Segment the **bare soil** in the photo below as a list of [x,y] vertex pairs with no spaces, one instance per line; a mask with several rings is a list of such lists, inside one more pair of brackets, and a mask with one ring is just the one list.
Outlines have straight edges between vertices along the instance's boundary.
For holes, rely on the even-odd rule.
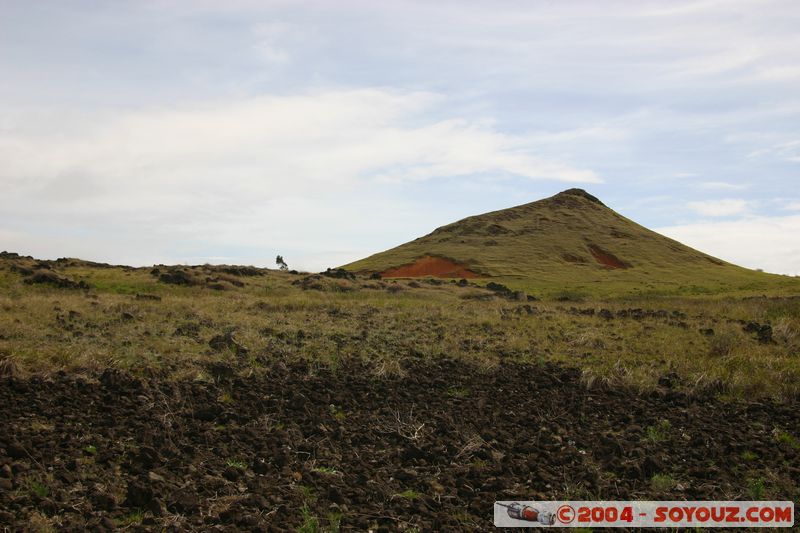
[[388,269],[380,273],[381,277],[430,277],[453,278],[478,278],[482,276],[470,270],[465,266],[445,258],[432,256],[425,256],[417,259],[414,263],[393,268]]
[[753,499],[752,486],[788,499],[800,485],[800,464],[796,442],[780,432],[800,428],[800,403],[731,403],[674,392],[668,375],[658,390],[646,396],[627,389],[586,389],[577,370],[551,365],[504,364],[487,370],[451,360],[409,359],[403,366],[404,376],[376,376],[376,369],[361,363],[342,363],[337,369],[281,362],[245,379],[221,363],[207,370],[216,381],[169,381],[157,376],[139,378],[111,370],[93,378],[61,373],[47,378],[4,378],[0,383],[3,420],[0,426],[0,525],[19,531],[42,519],[63,530],[156,529],[287,531],[316,520],[323,526],[339,521],[342,530],[478,531],[490,529],[493,501],[515,499]]
[[631,265],[609,252],[604,250],[596,245],[589,245],[590,252],[597,262],[607,267],[614,269],[625,269],[630,268]]

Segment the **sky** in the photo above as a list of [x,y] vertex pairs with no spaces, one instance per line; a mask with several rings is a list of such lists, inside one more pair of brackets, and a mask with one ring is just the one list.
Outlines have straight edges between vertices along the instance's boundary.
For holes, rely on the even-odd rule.
[[128,265],[226,263],[271,266],[281,253],[291,268],[314,271],[337,266],[406,242],[463,217],[534,201],[573,187],[583,188],[628,218],[715,256],[754,269],[800,275],[800,6],[796,0],[530,1],[401,1],[95,0],[0,0],[0,248],[41,258],[74,257]]

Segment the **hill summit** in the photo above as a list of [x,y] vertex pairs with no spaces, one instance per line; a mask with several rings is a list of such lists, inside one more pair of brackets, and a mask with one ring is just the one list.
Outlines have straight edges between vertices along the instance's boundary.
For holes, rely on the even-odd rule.
[[701,293],[770,288],[776,283],[798,286],[796,279],[749,270],[723,261],[650,230],[624,217],[584,190],[572,188],[545,199],[506,209],[469,217],[436,229],[426,236],[344,266],[348,270],[379,275],[384,278],[407,277],[470,278],[504,282],[513,287],[542,292],[576,290],[594,294],[659,293]]

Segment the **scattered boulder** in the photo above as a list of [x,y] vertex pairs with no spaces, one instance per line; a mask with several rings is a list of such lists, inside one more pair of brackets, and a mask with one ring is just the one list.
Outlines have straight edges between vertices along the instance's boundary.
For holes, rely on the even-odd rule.
[[508,297],[513,294],[511,290],[507,286],[494,282],[489,282],[486,286],[487,289],[501,296]]
[[188,322],[178,326],[173,333],[173,336],[181,336],[190,338],[199,342],[200,338],[200,329],[201,325],[197,323]]
[[490,282],[484,287],[493,292],[498,296],[513,301],[537,301],[536,297],[528,295],[524,291],[518,290],[513,290],[506,286],[495,282]]
[[238,342],[234,337],[233,330],[222,334],[214,336],[209,342],[209,346],[214,350],[218,352],[228,349],[234,351],[238,356],[242,356],[248,354],[248,349]]
[[244,287],[245,283],[233,275],[223,273],[212,277],[208,277],[206,280],[206,284],[215,283],[227,283],[234,286],[239,287]]
[[316,290],[324,292],[347,292],[355,290],[358,286],[353,280],[332,276],[327,276],[322,273],[308,275],[292,282],[292,286],[298,286],[304,290]]
[[145,508],[152,501],[154,494],[152,489],[148,481],[143,479],[132,481],[127,487],[125,503],[127,506],[137,508]]
[[187,271],[180,269],[176,269],[161,273],[158,269],[154,269],[158,274],[159,281],[163,283],[178,285],[192,286],[202,284],[198,277]]
[[[151,270],[151,275],[156,276],[160,282],[169,284],[187,286],[204,286],[213,290],[231,290],[237,287],[243,287],[245,283],[236,277],[237,274],[232,274],[226,271],[239,272],[238,267],[232,267],[218,270],[213,267],[208,266],[204,267],[172,267],[163,272],[159,267]],[[242,267],[242,272],[250,272],[250,269],[255,267]]]
[[219,269],[225,273],[236,276],[250,277],[257,276],[264,276],[264,270],[255,267],[249,266],[224,266]]
[[79,289],[87,289],[91,287],[84,281],[75,282],[75,281],[52,270],[46,269],[40,269],[35,271],[23,281],[27,284],[49,284],[60,288]]
[[217,382],[228,380],[232,378],[236,375],[236,371],[234,367],[224,362],[217,361],[210,363],[207,367],[208,371]]
[[29,276],[33,275],[34,271],[33,269],[29,268],[16,264],[12,264],[9,268],[11,272],[19,273],[23,276]]
[[116,509],[118,504],[114,496],[107,492],[98,490],[91,494],[90,498],[95,509],[105,511],[112,511]]
[[346,270],[339,268],[332,269],[328,268],[325,272],[319,273],[322,275],[328,277],[339,279],[345,279],[349,280],[354,281],[356,278],[355,274]]
[[135,296],[136,300],[155,301],[160,301],[162,300],[161,296],[149,294],[143,294],[137,293]]
[[193,490],[189,487],[185,487],[177,490],[171,494],[167,501],[167,509],[172,512],[186,514],[196,512],[199,507],[199,500],[195,490]]
[[13,377],[19,374],[19,368],[17,363],[11,356],[0,357],[0,378],[6,378]]
[[743,326],[744,331],[748,333],[754,333],[759,343],[768,344],[773,342],[772,333],[773,335],[772,327],[768,324],[759,324],[754,322],[750,322]]

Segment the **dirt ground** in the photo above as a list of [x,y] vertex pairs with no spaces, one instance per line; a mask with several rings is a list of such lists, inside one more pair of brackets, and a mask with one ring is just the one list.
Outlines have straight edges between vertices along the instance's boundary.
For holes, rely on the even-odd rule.
[[465,266],[448,259],[440,257],[425,256],[417,259],[414,263],[393,268],[388,269],[380,273],[381,277],[427,277],[452,278],[478,278],[482,276],[470,270]]
[[0,530],[48,527],[63,530],[161,529],[283,531],[289,530],[466,531],[491,529],[493,501],[515,499],[797,499],[800,482],[800,403],[731,403],[674,392],[666,375],[659,390],[645,396],[628,390],[586,389],[578,371],[553,365],[502,365],[486,370],[443,358],[405,363],[405,375],[378,377],[361,363],[342,364],[337,370],[281,361],[248,378],[240,376],[222,364],[208,370],[217,380],[173,382],[159,377],[137,378],[112,370],[93,378],[61,373],[48,378],[4,378],[0,383]]

